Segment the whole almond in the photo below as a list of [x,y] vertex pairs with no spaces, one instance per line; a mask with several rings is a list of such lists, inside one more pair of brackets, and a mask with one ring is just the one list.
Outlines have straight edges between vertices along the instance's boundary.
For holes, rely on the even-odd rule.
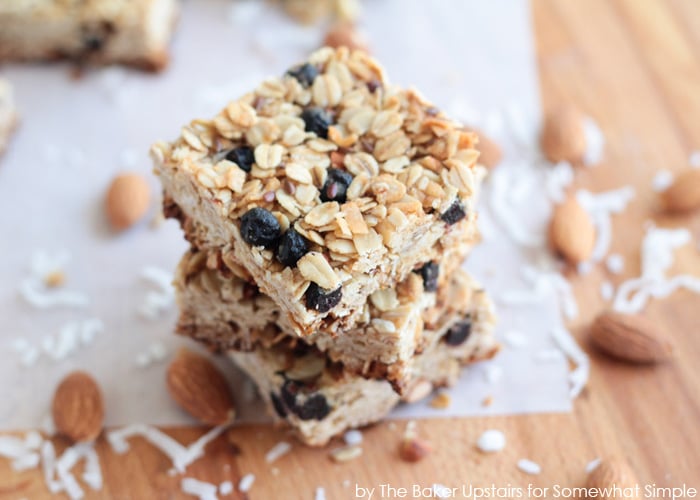
[[105,202],[105,209],[110,224],[114,229],[119,231],[127,229],[143,218],[148,209],[150,201],[150,188],[145,178],[139,174],[133,173],[126,173],[116,176],[112,181],[107,192]]
[[338,22],[331,26],[324,39],[324,45],[335,48],[344,46],[352,50],[360,50],[368,52],[368,46],[364,38],[351,22]]
[[[611,500],[623,498],[632,499],[639,499],[639,482],[631,468],[625,460],[618,458],[607,458],[602,460],[594,470],[589,473],[586,484],[586,488],[596,492],[595,498],[606,500]],[[616,490],[624,494],[621,496],[615,494]]]
[[583,116],[574,106],[564,105],[550,111],[545,117],[540,137],[540,146],[546,158],[552,162],[566,161],[576,164],[582,162],[587,146],[583,123]]
[[199,421],[208,425],[220,425],[231,421],[235,415],[234,404],[230,389],[226,380],[209,359],[182,348],[168,367],[167,374],[167,385],[170,394],[177,404]]
[[478,136],[478,142],[475,147],[479,152],[479,163],[490,169],[498,165],[502,159],[502,151],[499,145],[494,141],[482,132],[478,130],[473,130]]
[[574,196],[568,196],[564,202],[554,207],[549,229],[549,242],[553,250],[573,265],[588,260],[591,256],[595,245],[596,231],[590,216],[583,208]]
[[101,433],[104,417],[104,406],[102,396],[97,382],[87,373],[80,371],[75,371],[66,376],[57,387],[52,404],[52,415],[57,431],[74,441],[78,442],[94,440]]
[[607,311],[600,314],[595,320],[590,331],[590,337],[593,344],[603,352],[618,359],[635,363],[656,363],[669,359],[673,354],[674,349],[672,343],[661,335],[656,325],[643,316],[637,315],[627,315],[612,311]]
[[662,193],[662,199],[665,207],[668,212],[679,213],[700,209],[700,169],[694,169],[685,171],[676,177],[672,185]]

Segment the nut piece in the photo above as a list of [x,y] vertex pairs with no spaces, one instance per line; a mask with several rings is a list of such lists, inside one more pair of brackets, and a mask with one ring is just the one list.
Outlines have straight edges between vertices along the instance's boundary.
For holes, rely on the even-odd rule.
[[119,175],[113,179],[108,189],[105,202],[105,206],[106,212],[109,222],[114,229],[119,231],[124,230],[130,227],[140,220],[146,213],[148,209],[150,201],[150,189],[145,178],[139,174],[133,173],[126,173]]
[[479,130],[473,130],[478,136],[478,142],[474,148],[480,152],[478,162],[481,164],[490,169],[498,165],[502,159],[502,151],[499,145],[485,134]]
[[202,423],[210,425],[219,425],[224,424],[232,420],[235,414],[233,398],[226,380],[214,365],[206,358],[185,349],[181,349],[169,366],[167,372],[167,384],[170,395],[181,407]]
[[546,115],[540,137],[540,146],[546,158],[552,162],[567,161],[575,164],[581,163],[586,150],[586,139],[583,124],[583,116],[574,106],[562,106],[551,111]]
[[66,376],[57,387],[52,404],[52,415],[57,431],[75,442],[92,441],[101,433],[104,417],[104,404],[98,384],[90,374],[80,371],[74,371]]
[[600,314],[595,320],[590,331],[591,340],[594,345],[607,354],[618,359],[634,363],[656,363],[669,359],[673,354],[674,349],[672,343],[661,335],[654,324],[643,316],[635,315],[627,315],[611,311],[607,311]]
[[700,209],[700,169],[694,169],[685,171],[678,176],[667,190],[662,193],[662,200],[666,210],[672,213],[680,213]]
[[399,454],[402,460],[409,462],[418,462],[427,456],[432,450],[431,445],[426,441],[414,436],[407,436],[402,439],[399,450]]
[[549,228],[549,239],[552,249],[572,264],[577,264],[589,259],[594,249],[596,233],[593,223],[589,215],[573,196],[569,196],[562,204],[557,205],[554,209]]
[[[615,495],[615,491],[618,487],[625,494],[624,498],[633,499],[637,499],[637,486],[639,482],[631,468],[626,461],[620,458],[606,458],[590,473],[587,479],[586,487],[595,491],[600,492],[598,498],[605,500],[612,500],[620,497]],[[606,492],[611,493],[606,496]]]
[[344,46],[351,50],[362,50],[368,53],[368,47],[365,39],[356,29],[351,23],[345,22],[337,22],[331,26],[324,39],[324,45],[335,48]]

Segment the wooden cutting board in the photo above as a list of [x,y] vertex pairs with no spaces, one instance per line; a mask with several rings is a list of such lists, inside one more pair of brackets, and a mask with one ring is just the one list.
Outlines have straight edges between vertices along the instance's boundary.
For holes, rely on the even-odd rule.
[[[364,431],[363,458],[342,465],[330,462],[327,451],[298,447],[271,466],[265,463],[264,453],[287,434],[261,425],[235,428],[230,435],[239,452],[223,437],[210,445],[207,456],[189,467],[185,476],[216,483],[231,479],[235,485],[245,473],[255,473],[256,480],[248,496],[236,492],[225,498],[280,499],[313,499],[316,487],[323,486],[328,499],[355,498],[355,486],[376,488],[375,499],[382,484],[410,488],[415,484],[429,486],[436,482],[453,485],[546,487],[551,498],[557,486],[582,486],[587,462],[599,456],[622,455],[629,459],[643,484],[700,487],[700,297],[683,291],[649,305],[646,313],[671,334],[680,350],[676,361],[657,367],[631,367],[613,362],[588,349],[585,332],[593,316],[604,306],[599,290],[602,280],[609,279],[616,283],[639,273],[639,246],[645,221],[654,220],[660,225],[691,227],[697,242],[700,234],[700,215],[675,219],[659,215],[650,180],[658,169],[677,171],[687,167],[689,152],[700,149],[700,2],[693,0],[532,0],[544,105],[549,107],[560,101],[574,101],[600,124],[608,141],[603,165],[577,172],[576,185],[598,191],[632,184],[638,193],[629,210],[614,219],[613,251],[625,255],[626,265],[623,276],[608,276],[601,268],[584,277],[571,276],[583,314],[571,328],[582,345],[591,353],[593,365],[589,386],[576,402],[573,414],[432,420],[419,422],[419,433],[433,444],[434,452],[419,464],[408,464],[397,459],[397,447],[405,423],[383,423]],[[180,477],[168,476],[169,461],[149,444],[135,439],[128,455],[115,455],[102,438],[98,444],[105,482],[102,492],[87,497],[132,499],[187,498],[180,490]],[[0,499],[43,499],[49,496],[39,471],[14,473],[6,460],[0,460]],[[503,452],[485,456],[473,447],[480,434],[491,427],[506,433],[509,444]],[[700,252],[689,246],[678,254],[674,271],[700,275]],[[529,458],[543,466],[540,476],[527,476],[515,467],[519,458]],[[203,432],[193,427],[167,430],[174,438],[190,443]],[[512,491],[501,491],[502,497],[518,496]]]

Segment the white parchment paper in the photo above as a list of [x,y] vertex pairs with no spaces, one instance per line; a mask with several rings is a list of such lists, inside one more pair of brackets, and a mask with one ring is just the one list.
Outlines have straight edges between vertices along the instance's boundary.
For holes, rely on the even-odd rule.
[[[176,317],[174,305],[153,321],[140,316],[138,310],[152,286],[139,277],[145,265],[172,271],[186,246],[175,223],[170,220],[154,230],[145,224],[119,236],[107,231],[102,208],[103,195],[111,178],[123,169],[150,173],[147,149],[154,140],[174,138],[182,124],[197,116],[209,116],[269,74],[279,74],[319,45],[324,29],[297,26],[262,2],[200,0],[186,2],[173,46],[171,66],[163,74],[151,75],[118,68],[96,70],[75,81],[66,65],[2,67],[0,73],[14,84],[22,121],[9,150],[0,161],[0,319],[0,428],[35,428],[48,412],[53,388],[64,374],[79,367],[94,374],[104,389],[109,425],[130,423],[179,424],[191,422],[168,398],[164,378],[167,359],[141,368],[136,361],[154,342],[164,345],[169,354],[188,342],[171,334]],[[476,119],[514,105],[536,125],[539,115],[537,76],[528,6],[525,0],[494,3],[458,0],[375,0],[366,2],[361,24],[394,83],[414,85],[441,107],[452,108],[465,119]],[[400,408],[395,415],[406,417],[569,411],[566,361],[560,356],[544,361],[536,354],[553,347],[548,331],[562,322],[553,297],[529,308],[501,309],[498,335],[517,329],[527,340],[520,348],[506,347],[497,360],[467,369],[459,385],[450,391],[454,402],[448,410],[434,410],[423,404]],[[32,254],[41,249],[51,254],[69,253],[66,288],[87,293],[91,302],[84,308],[36,309],[21,299],[17,289],[28,274]],[[494,295],[521,284],[518,275],[528,256],[495,225],[490,223],[484,245],[476,251],[467,266]],[[104,322],[104,331],[64,359],[56,360],[43,352],[32,366],[23,366],[14,347],[19,340],[40,350],[46,337],[55,337],[64,324],[95,317]],[[224,360],[219,361],[236,385],[239,405],[244,420],[264,419],[259,404],[252,400],[250,388]],[[494,397],[491,407],[480,404],[487,395]],[[533,218],[541,217],[544,211],[533,207]],[[152,178],[153,192],[158,192],[158,182]]]

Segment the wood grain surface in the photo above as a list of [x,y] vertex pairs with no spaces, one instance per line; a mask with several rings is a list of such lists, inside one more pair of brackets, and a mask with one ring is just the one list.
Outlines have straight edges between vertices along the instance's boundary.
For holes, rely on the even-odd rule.
[[[554,485],[583,486],[587,462],[599,456],[621,455],[627,458],[643,483],[665,486],[700,486],[700,297],[681,291],[667,299],[653,301],[645,312],[673,337],[680,351],[673,362],[655,367],[636,367],[619,364],[593,352],[586,343],[586,327],[604,305],[598,289],[605,278],[616,284],[639,273],[639,247],[645,221],[654,220],[658,225],[690,227],[697,241],[700,234],[700,215],[672,218],[659,215],[657,195],[651,189],[653,174],[661,168],[677,171],[687,167],[689,152],[700,149],[700,2],[693,0],[532,0],[544,107],[572,100],[599,123],[607,139],[605,160],[599,167],[577,171],[576,185],[598,191],[630,184],[636,186],[637,196],[626,213],[614,217],[613,251],[625,255],[626,265],[622,276],[609,276],[600,267],[585,277],[570,276],[583,312],[572,328],[580,343],[591,353],[593,367],[589,386],[575,403],[573,414],[431,420],[418,422],[419,434],[433,444],[434,452],[419,464],[406,464],[396,457],[404,423],[382,423],[364,431],[363,458],[340,465],[329,460],[328,452],[299,446],[272,466],[265,463],[264,453],[287,434],[264,426],[239,426],[209,446],[207,456],[189,467],[185,476],[217,483],[230,479],[235,485],[245,473],[255,473],[256,480],[249,494],[234,493],[224,498],[279,499],[313,499],[316,487],[323,486],[328,499],[355,498],[355,485],[366,487],[447,484],[548,487],[552,498]],[[147,499],[154,498],[190,498],[180,492],[180,478],[168,475],[169,461],[149,444],[135,439],[128,455],[115,455],[102,438],[98,444],[106,484],[100,493],[87,492],[89,498]],[[0,499],[41,499],[50,497],[39,471],[13,473],[7,460],[0,460]],[[503,429],[509,442],[503,452],[486,456],[473,447],[480,434],[488,428]],[[691,245],[679,252],[673,272],[684,271],[700,276],[700,253]],[[519,458],[528,458],[542,465],[542,474],[529,477],[515,467]],[[183,443],[195,440],[203,430],[181,428],[167,431]]]

